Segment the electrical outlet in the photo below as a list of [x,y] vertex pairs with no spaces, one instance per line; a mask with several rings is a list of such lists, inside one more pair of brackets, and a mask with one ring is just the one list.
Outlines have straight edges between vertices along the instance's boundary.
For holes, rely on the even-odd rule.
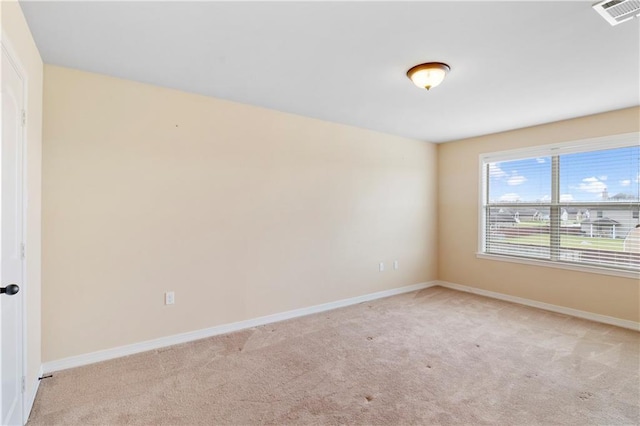
[[175,293],[172,291],[165,293],[165,305],[171,305],[175,304]]
[[385,267],[384,262],[380,262],[379,265],[379,271],[381,272],[385,270]]
[[398,270],[399,269],[399,265],[398,260],[394,260],[393,266],[394,268],[394,270]]

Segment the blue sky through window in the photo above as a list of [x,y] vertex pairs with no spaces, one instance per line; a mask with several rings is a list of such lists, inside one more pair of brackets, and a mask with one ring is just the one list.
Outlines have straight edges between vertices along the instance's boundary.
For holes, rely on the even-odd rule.
[[[633,200],[637,202],[640,198],[640,146],[629,147],[564,155],[560,155],[560,201],[577,202],[612,201]],[[489,202],[548,202],[551,198],[551,157],[540,157],[521,160],[507,161],[489,164]]]

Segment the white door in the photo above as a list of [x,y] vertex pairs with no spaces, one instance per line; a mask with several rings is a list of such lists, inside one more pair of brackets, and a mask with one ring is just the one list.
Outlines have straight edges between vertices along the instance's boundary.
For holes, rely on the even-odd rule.
[[0,125],[2,129],[1,135],[0,166],[1,185],[0,190],[0,253],[1,257],[0,270],[0,321],[0,378],[1,382],[0,393],[0,425],[22,425],[23,400],[22,387],[23,365],[23,291],[18,288],[23,286],[22,279],[22,158],[24,91],[23,80],[3,44],[1,64],[1,105],[2,111]]

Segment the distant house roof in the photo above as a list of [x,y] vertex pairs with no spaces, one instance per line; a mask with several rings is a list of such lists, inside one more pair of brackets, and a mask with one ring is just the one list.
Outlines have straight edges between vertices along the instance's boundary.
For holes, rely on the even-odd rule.
[[491,207],[490,210],[491,215],[503,214],[507,214],[514,215],[517,213],[522,216],[532,216],[539,212],[539,210],[534,208],[513,208],[495,207]]
[[515,218],[512,214],[508,213],[497,213],[495,214],[490,214],[489,218],[491,223],[492,222],[512,223],[516,222]]
[[608,198],[611,200],[635,200],[636,198],[633,194],[625,193],[618,193]]
[[592,224],[598,226],[616,226],[621,225],[621,223],[617,221],[607,217],[603,217],[605,218],[600,218],[593,220],[591,220],[583,221],[582,224]]
[[490,210],[491,214],[496,214],[501,213],[499,214],[506,213],[513,214],[513,210],[509,208],[501,207],[491,207]]
[[522,208],[517,210],[520,216],[533,216],[537,213],[539,213],[539,211],[537,209],[533,208]]

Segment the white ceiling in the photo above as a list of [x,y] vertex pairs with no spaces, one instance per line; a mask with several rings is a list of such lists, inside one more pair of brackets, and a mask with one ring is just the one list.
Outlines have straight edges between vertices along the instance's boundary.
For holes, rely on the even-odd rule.
[[[44,62],[207,95],[432,142],[443,142],[622,108],[640,104],[640,24],[638,19],[612,27],[591,8],[591,2],[265,2],[20,2]],[[414,87],[404,74],[412,65],[429,61],[446,62],[453,68],[443,83],[429,92]]]

